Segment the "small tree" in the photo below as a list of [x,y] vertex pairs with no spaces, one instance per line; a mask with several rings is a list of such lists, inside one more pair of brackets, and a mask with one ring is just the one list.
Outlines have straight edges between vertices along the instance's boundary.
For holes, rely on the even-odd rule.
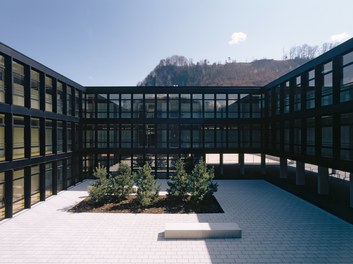
[[124,163],[120,163],[116,172],[112,172],[110,179],[112,186],[113,184],[113,188],[114,196],[115,196],[117,200],[125,199],[128,194],[132,193],[133,183],[133,175],[131,171],[131,169],[128,165]]
[[91,204],[96,205],[100,205],[110,201],[111,197],[112,188],[108,181],[107,176],[108,175],[106,167],[99,164],[98,165],[95,169],[94,168],[93,174],[98,180],[90,186],[89,191],[89,200]]
[[95,169],[94,168],[93,175],[101,181],[103,181],[107,179],[108,171],[107,173],[107,168],[103,165],[102,165],[99,163],[97,167]]
[[213,193],[217,191],[218,185],[217,183],[213,183],[214,176],[214,172],[213,168],[211,169],[207,168],[207,166],[205,162],[204,162],[202,158],[196,165],[192,171],[190,178],[189,187],[190,185],[191,201],[196,204],[197,204],[201,202],[207,197],[213,195]]
[[185,166],[183,160],[179,159],[176,163],[176,174],[170,177],[170,179],[167,183],[169,187],[167,190],[168,196],[171,197],[178,199],[185,200],[188,194],[189,184],[188,174],[187,174],[185,170]]
[[137,191],[137,198],[139,202],[142,206],[148,206],[155,202],[158,196],[159,191],[161,186],[157,186],[157,183],[151,173],[151,167],[146,163],[143,167],[138,170],[136,180],[136,184],[138,188]]

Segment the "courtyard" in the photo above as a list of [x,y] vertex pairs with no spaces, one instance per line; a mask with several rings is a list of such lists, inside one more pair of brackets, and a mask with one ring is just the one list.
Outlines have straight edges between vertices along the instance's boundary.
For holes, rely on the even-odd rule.
[[[238,180],[218,181],[219,189],[215,195],[225,213],[221,214],[164,214],[160,215],[136,214],[68,213],[68,209],[86,197],[90,181],[88,180],[33,206],[31,210],[25,210],[11,218],[0,222],[0,263],[162,263],[351,263],[353,256],[353,225],[348,223],[285,191],[263,180]],[[165,240],[163,233],[165,224],[171,222],[236,222],[242,230],[242,239]],[[160,180],[162,190],[166,188],[166,181]]]

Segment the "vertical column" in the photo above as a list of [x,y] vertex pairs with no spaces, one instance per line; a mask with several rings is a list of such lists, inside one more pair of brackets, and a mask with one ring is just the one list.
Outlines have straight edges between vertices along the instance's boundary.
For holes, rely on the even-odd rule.
[[350,175],[350,207],[353,208],[353,172],[351,172]]
[[224,174],[224,170],[223,157],[223,153],[221,153],[220,156],[220,175],[222,178]]
[[281,156],[280,161],[280,178],[283,179],[287,179],[287,160],[286,158],[282,158]]
[[261,175],[264,176],[266,175],[266,154],[262,153],[261,154]]
[[296,185],[305,185],[305,163],[303,162],[297,161],[296,164]]
[[11,170],[5,172],[5,218],[11,218],[13,215],[13,208],[12,204],[13,200],[13,170]]
[[239,159],[240,171],[240,175],[243,176],[245,175],[245,170],[244,157],[244,153],[239,153],[238,155]]
[[318,171],[318,194],[325,195],[329,193],[329,172],[328,168],[323,167],[319,166]]

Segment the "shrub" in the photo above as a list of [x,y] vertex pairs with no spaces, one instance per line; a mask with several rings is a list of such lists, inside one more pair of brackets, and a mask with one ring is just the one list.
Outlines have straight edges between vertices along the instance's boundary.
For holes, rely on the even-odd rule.
[[170,177],[170,179],[167,183],[169,187],[167,190],[168,196],[169,197],[179,199],[183,201],[184,200],[185,200],[188,194],[189,188],[189,182],[188,175],[185,170],[185,166],[184,162],[181,159],[176,162],[176,174]]
[[136,184],[138,188],[137,191],[137,198],[139,202],[142,206],[148,206],[154,203],[157,199],[160,188],[151,173],[151,167],[146,163],[143,167],[138,170],[136,178]]
[[207,168],[207,166],[205,162],[204,162],[202,158],[195,166],[189,178],[189,184],[191,196],[191,201],[196,204],[200,203],[202,201],[207,197],[213,195],[213,193],[217,191],[218,186],[217,183],[213,183],[214,176],[214,172],[213,168],[211,169]]
[[110,201],[111,195],[111,189],[106,178],[101,180],[98,180],[90,186],[89,191],[89,201],[92,205],[97,206],[101,205]]
[[127,195],[131,194],[132,193],[133,185],[133,175],[131,171],[131,169],[128,165],[124,163],[120,163],[116,172],[112,172],[111,176],[109,179],[113,189],[113,197],[114,195],[117,200],[125,199]]
[[94,168],[93,175],[101,181],[107,179],[108,173],[106,167],[103,165],[102,167],[100,163],[99,163],[97,167],[95,169]]

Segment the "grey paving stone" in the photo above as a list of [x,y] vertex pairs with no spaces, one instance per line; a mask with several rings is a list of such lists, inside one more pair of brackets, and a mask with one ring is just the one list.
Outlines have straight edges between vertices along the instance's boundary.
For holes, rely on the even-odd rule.
[[[236,181],[218,181],[219,187],[216,197],[224,210],[225,214],[187,214],[183,215],[171,214],[159,215],[70,213],[66,210],[80,201],[87,195],[86,191],[89,181],[84,182],[47,200],[17,215],[11,219],[0,222],[0,263],[161,263],[332,263],[351,263],[353,258],[353,226],[334,216],[262,180],[238,180]],[[171,222],[236,222],[243,231],[242,239],[217,239],[168,241],[163,238],[164,225]],[[161,181],[163,187],[167,185]]]

